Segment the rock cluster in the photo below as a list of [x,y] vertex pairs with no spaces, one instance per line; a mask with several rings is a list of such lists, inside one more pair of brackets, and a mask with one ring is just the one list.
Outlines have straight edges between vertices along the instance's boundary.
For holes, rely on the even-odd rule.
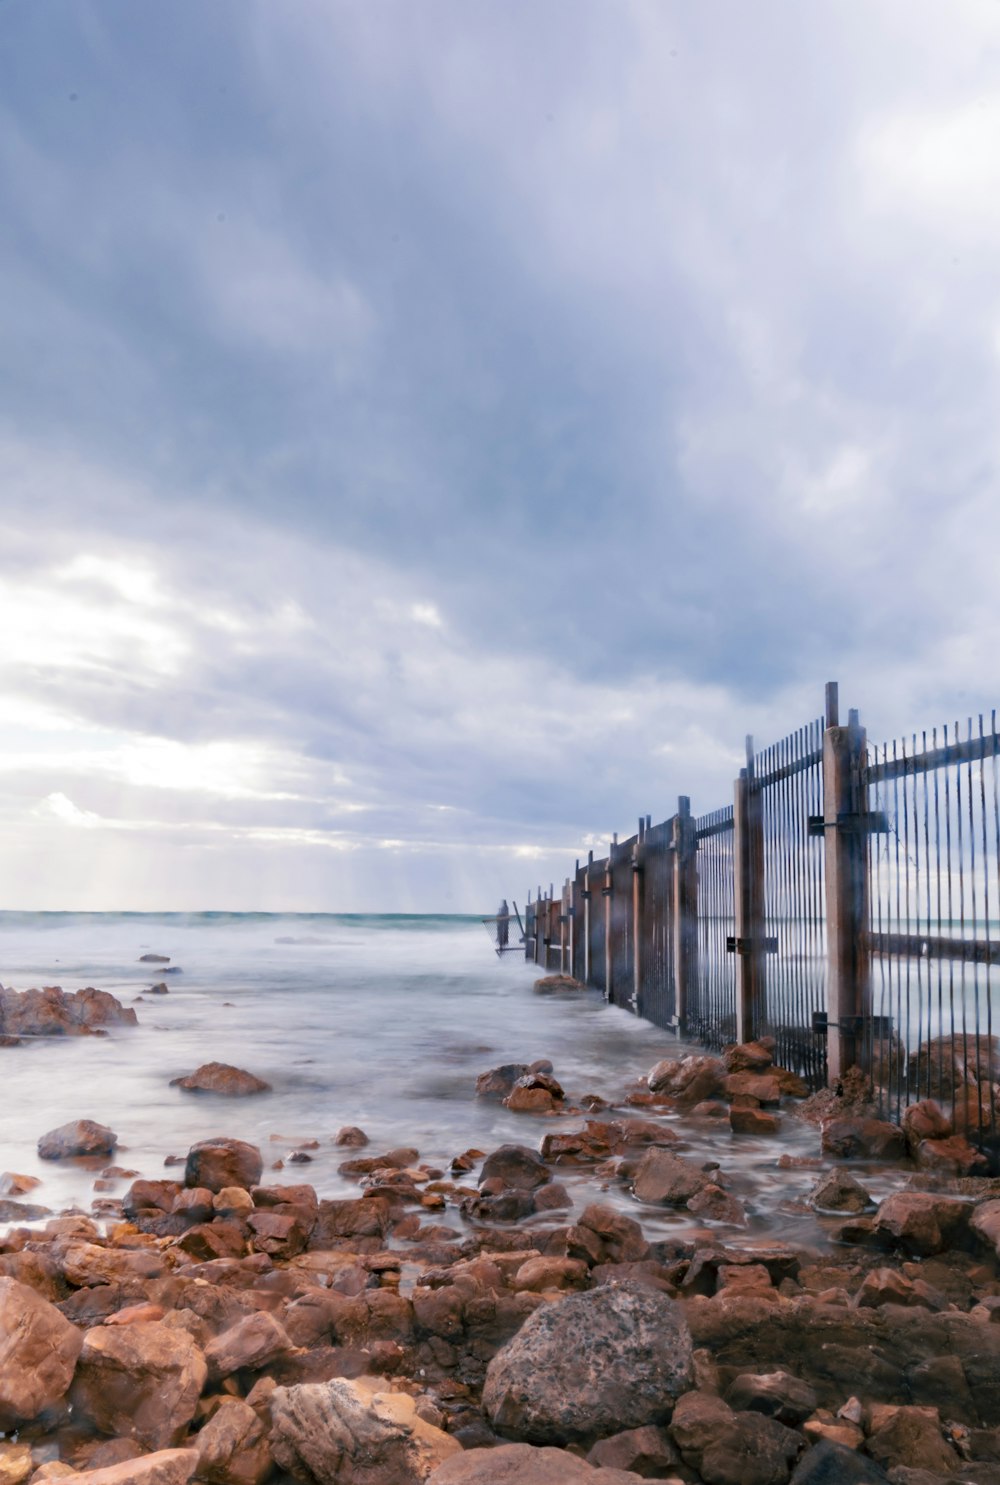
[[0,986],[0,1045],[8,1046],[17,1045],[21,1038],[92,1035],[100,1032],[109,1025],[129,1026],[138,1024],[135,1010],[125,1007],[110,993],[89,987],[69,994],[57,986],[20,992]]
[[[654,1068],[637,1105],[630,1094],[604,1114],[547,1126],[540,1142],[458,1153],[448,1175],[407,1146],[373,1152],[356,1126],[340,1131],[341,1175],[358,1183],[358,1195],[325,1199],[311,1184],[264,1184],[261,1150],[237,1138],[205,1138],[189,1150],[182,1180],[135,1178],[104,1229],[77,1212],[0,1237],[0,1434],[1,1485],[38,1485],[75,1476],[92,1485],[252,1485],[297,1480],[306,1485],[628,1485],[641,1479],[696,1485],[799,1485],[891,1480],[892,1485],[1000,1485],[1000,1189],[990,1178],[944,1173],[913,1158],[925,1142],[955,1137],[944,1114],[927,1106],[890,1140],[868,1113],[827,1119],[828,1153],[809,1202],[835,1246],[806,1251],[751,1231],[719,1165],[686,1155],[683,1121],[706,1102],[766,1112],[796,1094],[761,1042]],[[878,1202],[843,1164],[845,1149],[878,1147],[912,1178]],[[525,1076],[551,1078],[551,1069],[511,1066],[490,1073],[513,1091]],[[575,1204],[559,1177],[580,1185],[592,1175],[604,1189]],[[650,1212],[688,1225],[654,1237],[642,1224]],[[70,1125],[59,1133],[67,1154],[75,1145]],[[11,1194],[31,1189],[9,1174]]]

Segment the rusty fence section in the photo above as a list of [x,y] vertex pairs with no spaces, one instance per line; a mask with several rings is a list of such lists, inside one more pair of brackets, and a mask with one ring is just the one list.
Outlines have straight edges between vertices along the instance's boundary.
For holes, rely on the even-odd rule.
[[981,1128],[996,1138],[995,1086],[1000,1078],[995,998],[1000,979],[1000,741],[995,714],[869,748],[865,761],[865,787],[875,826],[868,838],[872,1012],[863,1053],[880,1100],[897,1117],[903,1103],[931,1096],[943,1105],[958,1128]]
[[674,815],[656,825],[641,816],[635,836],[610,842],[607,856],[580,863],[561,891],[538,892],[525,918],[525,953],[547,970],[562,970],[602,990],[609,1000],[712,1049],[765,1034],[775,1038],[777,1060],[815,1085],[839,1083],[850,1069],[861,1069],[882,1109],[898,1117],[905,1104],[929,1096],[940,1101],[956,1125],[986,1141],[997,1138],[1000,1091],[1000,954],[1000,741],[995,714],[870,746],[855,710],[841,726],[836,684],[827,688],[826,714],[760,751],[747,738],[746,765],[734,783],[733,804],[695,818],[685,797]]

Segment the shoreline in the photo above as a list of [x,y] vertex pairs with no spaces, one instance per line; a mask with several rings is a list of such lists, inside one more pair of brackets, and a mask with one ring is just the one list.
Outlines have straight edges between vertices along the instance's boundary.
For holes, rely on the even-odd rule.
[[[1000,1480],[1000,1311],[1000,1180],[961,1172],[976,1155],[933,1106],[916,1105],[904,1130],[872,1118],[859,1099],[804,1095],[772,1063],[768,1046],[750,1043],[720,1059],[701,1054],[663,1059],[614,1098],[570,1106],[548,1063],[486,1069],[469,1098],[505,1099],[524,1129],[523,1143],[455,1152],[448,1169],[424,1163],[401,1129],[398,1147],[370,1146],[361,1130],[340,1131],[341,1175],[357,1184],[353,1196],[330,1196],[309,1184],[309,1150],[279,1173],[264,1170],[268,1151],[228,1137],[199,1142],[181,1167],[127,1176],[112,1156],[100,1156],[101,1182],[133,1181],[121,1198],[106,1193],[100,1222],[79,1210],[11,1228],[0,1239],[0,1317],[36,1310],[67,1362],[45,1396],[12,1399],[25,1363],[0,1352],[0,1468],[8,1485],[41,1484],[74,1469],[101,1485],[195,1477],[221,1485],[263,1485],[264,1480],[472,1482],[513,1443],[518,1469],[542,1469],[540,1450],[558,1448],[564,1470],[623,1469],[638,1477],[743,1485],[751,1459],[768,1458],[766,1480],[806,1482],[827,1456],[882,1471],[948,1466],[922,1479]],[[780,1168],[785,1128],[814,1130],[813,1153],[783,1153],[820,1191],[815,1219],[830,1246],[795,1243],[784,1234],[747,1229],[728,1164],[694,1159],[687,1138],[705,1127],[768,1130]],[[567,1421],[567,1397],[578,1387],[606,1397],[609,1381],[589,1375],[588,1354],[608,1355],[642,1394],[648,1360],[602,1311],[610,1304],[654,1307],[653,1329],[674,1324],[692,1359],[676,1385],[659,1379],[641,1421],[622,1402],[624,1428]],[[516,1354],[561,1317],[574,1317],[579,1382],[556,1397],[528,1396],[540,1369]],[[307,1404],[341,1430],[321,1460],[310,1456],[295,1420]],[[699,1227],[650,1237],[649,1210],[693,1215]],[[893,1187],[877,1206],[866,1195],[866,1174],[881,1173]],[[571,1210],[566,1181],[587,1187],[587,1202]]]

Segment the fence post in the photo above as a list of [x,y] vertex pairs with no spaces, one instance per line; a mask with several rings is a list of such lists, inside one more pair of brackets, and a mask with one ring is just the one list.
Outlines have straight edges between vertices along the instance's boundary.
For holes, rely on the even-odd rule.
[[605,875],[605,881],[602,890],[605,925],[604,946],[605,968],[605,998],[610,1003],[614,1003],[612,936],[613,853],[618,841],[616,834],[608,853]]
[[593,877],[592,869],[593,865],[593,850],[590,850],[584,880],[584,982],[589,985],[591,981],[592,970],[591,961],[591,924]]
[[735,950],[737,958],[736,1039],[740,1043],[755,1040],[760,1034],[766,1014],[766,987],[764,954],[765,922],[763,819],[761,796],[754,779],[753,742],[749,735],[746,740],[747,767],[741,770],[734,789],[734,868]]
[[867,738],[856,711],[851,710],[847,727],[840,726],[837,683],[827,684],[826,725],[823,744],[823,820],[827,921],[827,975],[828,1081],[834,1086],[848,1068],[858,1063],[863,1033],[863,1018],[868,998],[869,966],[867,944],[869,891],[867,830],[869,813],[864,766]]
[[644,821],[640,819],[640,829],[632,851],[632,929],[633,965],[633,982],[632,999],[636,1014],[641,1014],[640,1006],[642,977],[642,960],[641,935],[643,912],[643,859]]
[[678,801],[678,811],[673,820],[673,843],[675,854],[673,881],[673,915],[676,1017],[681,1033],[685,1028],[689,1003],[696,999],[698,966],[697,957],[697,839],[688,796],[681,796]]

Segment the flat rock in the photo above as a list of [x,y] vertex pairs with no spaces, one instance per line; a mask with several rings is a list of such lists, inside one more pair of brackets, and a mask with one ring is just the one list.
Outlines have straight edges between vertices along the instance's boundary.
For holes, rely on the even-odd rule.
[[38,1153],[40,1158],[49,1160],[111,1154],[117,1144],[117,1135],[109,1128],[91,1120],[85,1119],[70,1122],[50,1131],[38,1140]]
[[644,1477],[630,1471],[596,1466],[556,1447],[534,1447],[521,1442],[490,1448],[475,1448],[454,1456],[442,1464],[429,1476],[427,1485],[633,1485]]
[[690,1386],[692,1362],[690,1338],[682,1308],[660,1292],[629,1282],[620,1285],[567,1296],[558,1303],[539,1307],[489,1363],[483,1395],[483,1407],[497,1431],[537,1444],[591,1439],[626,1428],[664,1421],[676,1397]]
[[213,1093],[228,1097],[245,1097],[260,1093],[272,1091],[271,1084],[245,1070],[219,1062],[211,1062],[201,1066],[192,1073],[184,1077],[171,1080],[170,1086],[175,1086],[188,1091]]
[[53,1305],[32,1288],[3,1276],[0,1280],[0,1430],[7,1430],[36,1417],[63,1397],[68,1390],[83,1343],[83,1336]]
[[199,1455],[195,1449],[166,1449],[129,1459],[101,1468],[74,1473],[71,1477],[74,1485],[137,1485],[185,1485],[194,1474],[198,1464]]

